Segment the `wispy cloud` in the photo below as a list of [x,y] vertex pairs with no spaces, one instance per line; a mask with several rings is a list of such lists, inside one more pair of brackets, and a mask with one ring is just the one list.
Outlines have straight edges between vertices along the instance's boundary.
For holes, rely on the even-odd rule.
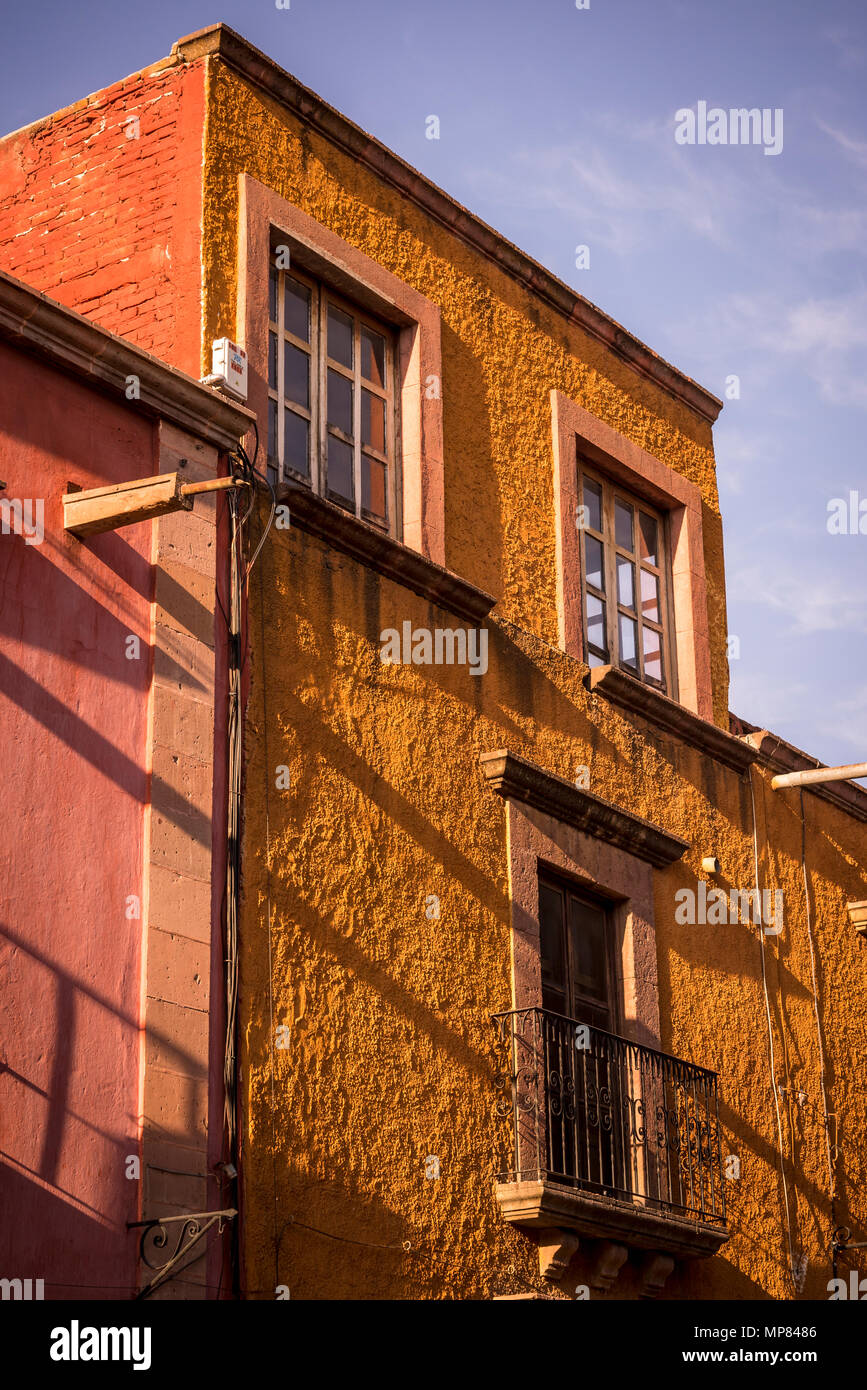
[[829,570],[828,566],[804,557],[803,548],[798,546],[796,558],[784,553],[765,554],[761,560],[739,561],[738,555],[730,554],[727,569],[729,599],[734,602],[763,606],[779,616],[784,624],[779,636],[800,637],[822,633],[845,632],[854,635],[867,635],[867,592],[861,584],[853,582],[842,569]]
[[[473,171],[473,180],[486,196],[502,206],[524,209],[529,205],[567,215],[584,238],[618,255],[635,255],[658,236],[671,237],[674,226],[678,235],[691,234],[721,248],[730,244],[730,226],[745,190],[709,165],[701,171],[694,162],[677,156],[683,153],[673,144],[669,153],[659,123],[648,123],[629,131],[630,138],[643,144],[635,173],[627,172],[628,159],[614,157],[602,142],[520,149],[514,153],[511,169]],[[606,118],[600,123],[609,128],[612,119]]]
[[839,65],[846,70],[852,70],[862,67],[865,61],[865,51],[863,46],[856,41],[852,31],[844,26],[835,26],[825,30],[823,36],[827,43],[833,47],[836,52]]
[[832,139],[858,166],[867,170],[867,141],[855,138],[817,118],[817,123],[820,129]]

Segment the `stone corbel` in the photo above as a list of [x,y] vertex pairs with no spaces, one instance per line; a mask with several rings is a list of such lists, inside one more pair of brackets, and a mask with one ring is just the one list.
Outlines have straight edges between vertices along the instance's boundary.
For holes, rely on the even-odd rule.
[[607,1291],[614,1283],[629,1254],[627,1247],[610,1241],[600,1241],[595,1250],[593,1267],[590,1277],[590,1284],[593,1289]]
[[645,1256],[640,1267],[641,1283],[640,1297],[650,1299],[657,1297],[674,1268],[675,1262],[672,1257],[660,1252],[650,1252]]
[[541,1276],[546,1279],[556,1281],[562,1278],[579,1246],[579,1237],[574,1231],[552,1228],[541,1230],[539,1238],[539,1259]]

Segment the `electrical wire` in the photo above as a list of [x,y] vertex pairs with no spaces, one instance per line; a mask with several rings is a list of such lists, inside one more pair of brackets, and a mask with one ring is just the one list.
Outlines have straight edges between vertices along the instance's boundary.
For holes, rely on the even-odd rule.
[[811,972],[820,1068],[820,1089],[822,1098],[829,1182],[830,1211],[832,1230],[836,1230],[836,1183],[830,1132],[830,1115],[827,1096],[825,1055],[819,1008],[819,1000],[809,884],[806,862],[806,822],[803,786],[800,791],[801,837],[801,855],[808,939],[810,950]]
[[[224,1124],[230,1158],[237,1170],[239,1166],[238,1146],[237,1043],[239,966],[239,932],[241,865],[241,801],[243,766],[243,739],[241,701],[241,683],[247,643],[242,641],[249,576],[271,527],[276,510],[276,492],[270,480],[255,469],[259,446],[258,430],[254,423],[255,448],[252,460],[240,443],[231,458],[233,475],[249,486],[250,498],[246,511],[241,515],[237,491],[231,490],[226,494],[229,513],[229,611],[227,616],[228,642],[227,742],[227,853],[225,910],[226,1028],[224,1052]],[[271,495],[270,515],[259,543],[250,561],[245,564],[244,531],[256,501],[257,483],[266,485]],[[238,1251],[238,1222],[232,1228],[233,1264],[237,1291]]]
[[[280,1241],[277,1236],[278,1206],[276,1163],[277,1144],[276,1137],[276,1115],[274,1042],[276,1033],[273,984],[272,915],[271,857],[270,852],[270,787],[271,767],[268,745],[268,720],[264,591],[264,579],[260,576],[259,592],[260,612],[261,653],[265,782],[265,816],[267,901],[269,1018],[270,1024],[270,1080],[272,1147],[272,1176],[274,1215],[274,1266],[275,1284],[279,1284]],[[258,555],[267,532],[266,529],[255,554]]]
[[[793,1282],[797,1288],[797,1278],[792,1239],[791,1217],[784,1165],[782,1125],[775,1071],[775,1054],[771,1013],[766,971],[764,931],[760,924],[759,938],[761,951],[761,969],[768,1033],[771,1083],[774,1099],[777,1125],[779,1164],[785,1210],[790,1271]],[[757,822],[752,774],[752,765],[748,770],[752,815],[755,883],[758,903],[762,901],[759,885],[759,863]]]

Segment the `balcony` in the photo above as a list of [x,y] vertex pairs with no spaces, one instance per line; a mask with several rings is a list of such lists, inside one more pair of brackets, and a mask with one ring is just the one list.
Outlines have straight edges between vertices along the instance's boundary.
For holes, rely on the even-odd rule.
[[712,1256],[728,1238],[716,1074],[669,1055],[542,1009],[524,1009],[493,1016],[503,1050],[503,1072],[498,1079],[498,1113],[511,1124],[511,1169],[499,1175],[496,1196],[506,1220],[539,1231],[541,1271],[549,1278],[560,1278],[583,1237],[591,1241],[595,1259],[593,1287],[607,1289],[631,1253],[640,1260],[647,1297],[659,1291],[677,1259]]

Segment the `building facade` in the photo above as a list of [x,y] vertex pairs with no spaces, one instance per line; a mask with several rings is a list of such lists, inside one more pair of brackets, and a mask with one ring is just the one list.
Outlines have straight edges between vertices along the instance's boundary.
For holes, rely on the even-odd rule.
[[838,1247],[864,1237],[863,948],[847,905],[864,899],[866,792],[852,782],[774,791],[772,775],[814,767],[817,761],[729,711],[724,555],[711,430],[721,404],[223,25],[178,41],[169,58],[0,143],[0,258],[8,270],[195,377],[210,371],[212,341],[226,337],[246,349],[259,459],[276,493],[260,500],[247,600],[238,1052],[241,1289],[247,1298],[826,1298],[833,1271],[858,1260]]

